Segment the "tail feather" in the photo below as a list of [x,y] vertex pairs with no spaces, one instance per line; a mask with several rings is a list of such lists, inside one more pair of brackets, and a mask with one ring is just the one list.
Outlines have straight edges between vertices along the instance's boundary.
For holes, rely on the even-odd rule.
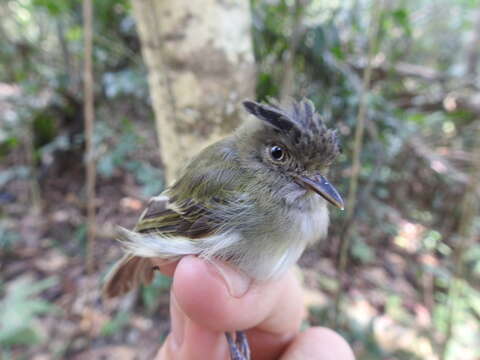
[[234,244],[238,243],[238,234],[233,234],[221,233],[206,237],[195,241],[185,237],[167,237],[161,234],[151,233],[144,234],[137,232],[119,228],[118,235],[118,239],[124,247],[126,254],[110,271],[106,278],[103,289],[103,294],[105,298],[110,298],[125,294],[141,284],[147,285],[152,281],[154,274],[154,267],[150,260],[152,258],[162,259],[167,262],[176,260],[185,255],[198,255],[204,258],[218,257],[220,258],[231,253],[231,249]]
[[184,238],[177,238],[174,240],[153,234],[143,234],[121,228],[118,228],[118,239],[124,246],[126,253],[124,257],[117,262],[108,274],[105,280],[103,288],[103,294],[105,298],[109,298],[119,296],[128,292],[142,284],[147,285],[153,280],[154,272],[154,267],[149,258],[159,258],[168,261],[174,260],[183,255],[199,253],[199,251],[191,240]]
[[109,298],[115,297],[126,293],[137,287],[141,284],[145,285],[149,284],[153,280],[154,272],[154,268],[149,258],[147,258],[126,254],[123,258],[118,261],[110,271],[107,276],[103,288],[103,293],[104,297]]

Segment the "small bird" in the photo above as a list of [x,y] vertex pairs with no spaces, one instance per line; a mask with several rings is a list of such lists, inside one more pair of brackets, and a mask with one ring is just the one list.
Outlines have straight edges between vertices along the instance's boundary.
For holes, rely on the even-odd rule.
[[[336,130],[327,129],[311,101],[305,99],[282,106],[275,102],[261,103],[247,100],[243,102],[245,109],[254,116],[229,136],[207,147],[192,160],[178,179],[160,195],[151,199],[133,231],[119,228],[119,239],[127,252],[107,276],[103,291],[106,297],[114,297],[125,293],[141,284],[147,284],[152,281],[155,269],[149,259],[156,258],[174,261],[185,255],[193,254],[205,259],[214,258],[228,262],[258,282],[277,278],[296,262],[308,244],[325,237],[329,222],[327,203],[343,209],[343,199],[325,177],[330,166],[341,151]],[[250,358],[247,339],[242,332],[237,332],[235,342],[231,334],[227,334],[232,360],[245,360]]]

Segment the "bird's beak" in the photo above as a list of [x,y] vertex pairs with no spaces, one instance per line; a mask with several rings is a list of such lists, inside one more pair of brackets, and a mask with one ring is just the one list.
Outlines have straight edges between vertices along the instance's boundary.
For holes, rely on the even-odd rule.
[[318,175],[313,177],[299,176],[295,178],[297,183],[305,188],[305,189],[314,191],[321,196],[330,203],[344,211],[344,202],[341,196],[338,192],[328,181],[324,176]]

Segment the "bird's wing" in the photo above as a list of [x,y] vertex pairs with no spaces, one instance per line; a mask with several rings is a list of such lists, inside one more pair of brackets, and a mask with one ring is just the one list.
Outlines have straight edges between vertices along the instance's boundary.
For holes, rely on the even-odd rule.
[[[168,252],[169,244],[180,243],[179,238],[199,239],[214,234],[222,226],[223,222],[215,213],[216,206],[221,206],[213,200],[201,203],[192,199],[183,201],[174,201],[166,194],[151,198],[132,233],[124,229],[119,232],[120,239],[136,242],[128,237],[134,234],[140,234],[148,237],[149,232],[161,237],[156,238],[156,244]],[[109,298],[121,295],[142,284],[147,285],[153,280],[154,269],[149,257],[137,256],[128,250],[124,257],[114,265],[106,277],[103,289],[104,296]],[[181,243],[189,247],[186,242]]]
[[[220,142],[204,150],[204,156],[195,158],[186,169],[184,176],[162,194],[150,200],[133,231],[121,229],[119,237],[126,247],[127,253],[117,264],[107,276],[104,291],[105,297],[113,297],[124,293],[141,284],[149,283],[153,277],[153,267],[149,258],[158,257],[168,259],[195,252],[195,241],[222,233],[224,229],[233,230],[237,227],[245,225],[245,220],[253,217],[241,216],[250,206],[252,201],[243,187],[245,183],[251,182],[244,170],[235,163],[231,148]],[[226,156],[231,160],[226,167],[222,161]]]
[[139,233],[150,233],[154,232],[162,235],[174,237],[183,237],[191,239],[197,239],[209,236],[220,231],[224,227],[231,228],[240,211],[252,202],[245,188],[246,184],[252,183],[255,175],[247,171],[232,160],[226,164],[222,157],[231,156],[230,152],[227,156],[218,144],[204,150],[208,155],[194,161],[187,167],[185,174],[169,188],[160,195],[151,199],[134,230]]
[[228,217],[218,215],[220,208],[226,206],[214,198],[201,201],[194,198],[190,198],[185,200],[177,200],[173,197],[166,195],[161,195],[151,199],[141,217],[135,227],[134,231],[142,234],[151,233],[161,234],[170,237],[176,237],[180,236],[192,239],[197,239],[209,236],[217,232],[228,219]]

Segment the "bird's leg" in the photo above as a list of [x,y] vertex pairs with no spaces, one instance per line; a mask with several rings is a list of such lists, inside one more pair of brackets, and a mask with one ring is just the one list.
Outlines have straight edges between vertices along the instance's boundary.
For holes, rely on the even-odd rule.
[[237,331],[236,334],[236,340],[237,346],[239,346],[241,350],[245,357],[245,359],[250,360],[250,349],[248,341],[248,339],[245,333],[241,331]]
[[226,335],[227,341],[229,345],[231,360],[250,360],[250,351],[249,347],[248,340],[244,332],[238,331],[235,335],[235,340],[234,342],[232,334],[227,332]]
[[230,352],[231,360],[244,360],[244,358],[237,345],[235,341],[234,341],[231,333],[227,332],[228,333],[225,333],[229,347]]

